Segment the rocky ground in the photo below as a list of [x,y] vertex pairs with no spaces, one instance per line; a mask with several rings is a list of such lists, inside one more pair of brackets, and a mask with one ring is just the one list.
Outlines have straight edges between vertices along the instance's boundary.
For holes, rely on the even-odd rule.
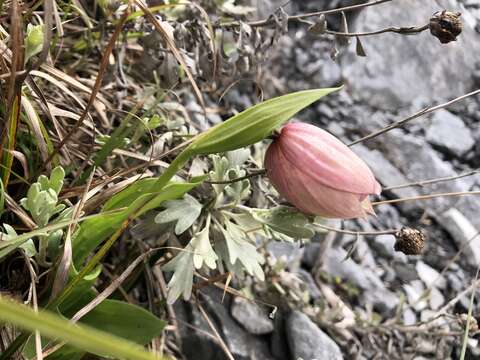
[[[270,243],[265,250],[270,254],[268,278],[265,284],[253,284],[257,304],[227,295],[222,303],[222,290],[206,288],[200,292],[199,306],[179,301],[175,307],[183,353],[187,359],[227,359],[230,353],[236,359],[455,359],[459,357],[476,269],[480,264],[480,203],[477,196],[459,196],[381,205],[377,209],[377,217],[368,220],[329,224],[355,231],[393,229],[405,226],[420,228],[428,235],[423,255],[407,256],[394,250],[394,235],[362,236],[339,234],[320,235],[308,244]],[[266,94],[346,84],[345,89],[303,112],[298,118],[322,126],[348,143],[431,105],[435,105],[462,95],[480,85],[479,54],[480,6],[478,1],[404,0],[365,9],[351,23],[351,30],[366,31],[390,26],[423,25],[435,11],[445,8],[461,11],[465,29],[457,42],[443,46],[427,32],[412,36],[384,34],[362,40],[367,57],[355,56],[355,43],[337,49],[339,53],[336,63],[331,60],[332,39],[311,35],[304,25],[292,25],[287,36],[283,36],[264,66],[271,79],[264,83]],[[476,170],[480,164],[480,99],[476,96],[412,121],[407,125],[352,147],[370,165],[384,188],[430,179],[450,178]],[[384,191],[381,200],[416,196],[424,194],[479,190],[480,174],[475,174],[457,179],[421,186],[402,187]],[[247,88],[238,86],[227,93],[226,100],[242,109],[252,101]],[[470,325],[467,359],[480,359],[478,328],[474,320]],[[297,1],[285,7],[288,13],[324,8],[324,1]],[[264,2],[261,9],[266,15],[278,5]],[[475,300],[472,313],[477,317],[480,307]],[[332,6],[345,5],[347,1],[330,1]],[[210,315],[211,325],[205,321],[202,311]],[[275,312],[267,303],[277,306]]]

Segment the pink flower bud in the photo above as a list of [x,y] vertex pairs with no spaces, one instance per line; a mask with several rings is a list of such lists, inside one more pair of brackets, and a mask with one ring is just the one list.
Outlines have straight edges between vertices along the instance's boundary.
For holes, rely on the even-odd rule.
[[302,123],[291,123],[283,127],[278,138],[274,140],[267,150],[265,158],[265,166],[269,179],[279,193],[298,209],[305,213],[330,218],[341,218],[345,219],[363,217],[375,213],[367,196],[373,194],[380,195],[381,187],[367,165],[342,142],[327,132],[313,125]]

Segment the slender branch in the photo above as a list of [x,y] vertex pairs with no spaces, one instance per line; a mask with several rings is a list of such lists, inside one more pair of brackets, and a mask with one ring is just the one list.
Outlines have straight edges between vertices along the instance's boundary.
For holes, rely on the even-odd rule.
[[426,180],[409,183],[400,185],[392,186],[383,188],[383,191],[387,191],[409,187],[417,186],[421,187],[427,185],[454,180],[469,176],[471,176],[480,173],[480,169],[478,169],[467,172],[454,176],[445,177]]
[[404,35],[412,35],[417,34],[426,30],[429,29],[429,24],[424,25],[416,27],[391,27],[369,32],[352,32],[354,33],[346,32],[341,32],[329,30],[325,30],[325,33],[338,36],[354,37],[367,36],[377,35],[379,34],[391,32]]
[[258,169],[249,173],[244,176],[229,180],[219,181],[205,181],[206,183],[213,184],[229,184],[241,181],[252,177],[259,176],[266,174],[266,169]]
[[400,229],[394,229],[379,231],[357,231],[347,230],[336,228],[321,224],[315,223],[313,225],[322,229],[339,233],[343,234],[354,235],[382,235],[395,234],[400,231],[398,230]]
[[471,92],[441,104],[423,109],[412,115],[385,127],[382,129],[356,140],[349,144],[348,146],[352,146],[359,143],[376,137],[398,127],[402,126],[408,122],[415,119],[419,117],[433,112],[437,110],[445,108],[458,102],[468,97],[476,95],[480,93],[480,88]]
[[[325,10],[307,13],[289,16],[288,15],[287,21],[293,21],[302,20],[306,18],[316,17],[316,16],[333,14],[352,11],[372,6],[379,5],[383,3],[389,2],[394,0],[378,0],[370,2],[364,4],[360,4],[342,7],[337,9]],[[271,17],[261,20],[249,22],[247,23],[252,27],[259,27],[271,25],[275,23],[275,19]],[[241,24],[238,22],[231,22],[227,23],[221,24],[219,25],[225,27],[234,26],[238,26]]]
[[394,199],[375,202],[371,202],[373,206],[378,206],[378,205],[395,203],[402,202],[418,200],[425,200],[442,197],[460,196],[475,195],[480,195],[480,191],[466,191],[462,192],[457,192],[443,193],[424,195],[409,197]]

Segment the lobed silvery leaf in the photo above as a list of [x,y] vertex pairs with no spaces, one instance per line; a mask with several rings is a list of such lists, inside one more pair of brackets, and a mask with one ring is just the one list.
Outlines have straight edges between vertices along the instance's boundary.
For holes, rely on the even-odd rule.
[[193,261],[194,265],[197,269],[201,268],[204,262],[210,269],[216,269],[216,261],[218,257],[213,249],[211,245],[209,236],[210,226],[210,216],[208,216],[206,224],[204,228],[199,232],[194,235],[190,242],[190,243],[194,250]]
[[298,211],[294,208],[285,206],[278,206],[271,209],[254,209],[252,208],[248,210],[254,219],[275,231],[296,239],[303,238],[310,238],[314,236],[315,232],[312,226],[311,227],[312,220],[311,218]]
[[251,233],[259,231],[263,233],[264,224],[255,219],[251,214],[246,212],[244,213],[233,213],[226,211],[222,211],[223,215],[233,220],[241,229],[245,233]]
[[202,206],[195,198],[187,194],[186,194],[182,200],[174,200],[166,201],[163,205],[166,209],[158,214],[155,218],[155,222],[161,224],[176,221],[175,234],[179,235],[191,227],[200,214],[201,214]]
[[293,93],[271,99],[263,102],[251,107],[202,133],[196,137],[185,151],[193,155],[218,153],[225,152],[245,147],[260,141],[264,139],[298,112],[324,96],[340,88],[327,88],[323,89],[307,90]]
[[[229,168],[229,162],[227,158],[219,155],[211,155],[210,158],[212,159],[213,167],[213,171],[210,172],[210,177],[212,181],[222,181],[226,180],[226,174]],[[213,187],[217,195],[221,193],[226,186],[226,184],[214,184]]]
[[261,265],[264,261],[263,257],[258,253],[255,245],[251,243],[251,242],[239,226],[231,222],[227,221],[225,227],[221,227],[221,230],[225,239],[226,244],[228,251],[229,262],[234,266],[238,260],[249,274],[255,276],[262,281],[263,281],[265,277]]
[[[237,181],[230,184],[226,186],[225,191],[229,197],[233,198],[234,201],[238,203],[241,200],[249,196],[250,192],[250,181],[246,179],[242,181]],[[245,176],[246,172],[243,170],[231,169],[228,173],[228,177],[230,180]]]
[[193,260],[193,249],[190,244],[185,247],[183,251],[181,252],[161,268],[165,271],[173,271],[174,273],[168,284],[168,289],[167,302],[170,304],[174,303],[182,294],[184,300],[189,300],[192,291],[194,267]]

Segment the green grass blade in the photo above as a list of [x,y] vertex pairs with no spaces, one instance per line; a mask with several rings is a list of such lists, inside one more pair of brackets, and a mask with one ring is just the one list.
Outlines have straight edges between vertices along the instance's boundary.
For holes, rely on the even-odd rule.
[[158,360],[160,358],[151,353],[146,352],[141,346],[124,339],[109,334],[84,325],[75,325],[50,312],[44,311],[35,312],[30,308],[8,299],[4,297],[0,297],[0,320],[8,322],[26,330],[32,331],[39,330],[42,335],[54,339],[58,339],[78,348],[100,356],[109,356],[117,359],[136,360]]
[[[30,239],[36,236],[45,235],[50,232],[58,230],[66,227],[70,225],[75,222],[82,222],[82,221],[95,219],[95,218],[100,216],[102,214],[96,214],[81,218],[77,220],[67,220],[56,223],[46,226],[42,228],[36,229],[26,233],[21,234],[7,241],[0,241],[0,260],[9,253],[17,248]],[[114,214],[120,210],[108,212]]]

